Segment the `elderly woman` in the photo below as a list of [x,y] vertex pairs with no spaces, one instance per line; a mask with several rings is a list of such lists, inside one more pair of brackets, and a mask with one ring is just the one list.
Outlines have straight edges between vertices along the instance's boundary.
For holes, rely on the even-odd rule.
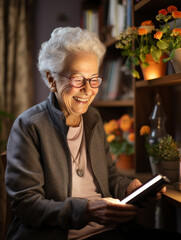
[[[98,92],[102,79],[99,75],[99,67],[105,53],[105,47],[94,34],[82,29],[68,27],[55,29],[51,35],[51,39],[43,44],[39,53],[38,67],[44,81],[51,91],[47,100],[31,108],[20,115],[14,123],[9,138],[7,150],[6,188],[10,196],[15,217],[10,227],[7,239],[14,240],[39,240],[84,239],[88,238],[93,239],[110,239],[113,233],[118,231],[117,225],[123,226],[135,217],[137,210],[135,206],[127,204],[120,204],[119,200],[142,184],[137,179],[131,180],[121,175],[117,170],[111,159],[100,116],[96,109],[90,106]],[[120,240],[123,228],[118,234]]]

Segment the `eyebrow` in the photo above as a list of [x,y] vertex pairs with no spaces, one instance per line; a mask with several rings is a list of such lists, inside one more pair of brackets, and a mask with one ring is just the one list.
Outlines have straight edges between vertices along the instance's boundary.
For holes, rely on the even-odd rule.
[[[79,75],[83,76],[85,75],[79,72],[75,71],[70,73],[71,75],[74,74],[81,74]],[[99,73],[95,73],[91,75],[91,77],[99,75]]]

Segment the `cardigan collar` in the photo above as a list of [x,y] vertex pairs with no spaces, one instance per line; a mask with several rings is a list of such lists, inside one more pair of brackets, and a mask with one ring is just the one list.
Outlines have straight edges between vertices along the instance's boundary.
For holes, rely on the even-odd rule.
[[66,124],[65,118],[64,114],[60,109],[58,102],[54,93],[50,92],[50,93],[47,99],[47,107],[50,114],[52,120],[57,129],[65,136],[67,135],[69,127]]

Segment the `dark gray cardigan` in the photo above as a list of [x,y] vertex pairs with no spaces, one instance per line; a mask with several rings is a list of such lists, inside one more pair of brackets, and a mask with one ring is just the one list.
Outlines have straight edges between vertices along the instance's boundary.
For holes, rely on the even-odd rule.
[[[58,104],[54,95],[51,93],[47,100],[27,110],[16,119],[13,126],[9,137],[7,151],[6,187],[11,200],[13,210],[15,214],[15,218],[11,225],[7,239],[16,240],[54,240],[67,239],[68,229],[80,229],[86,225],[85,216],[85,212],[87,203],[87,199],[71,198],[72,179],[71,172],[71,158],[66,136],[68,129],[65,123],[65,119],[63,114],[58,107]],[[120,175],[117,170],[110,157],[109,148],[106,142],[104,130],[100,116],[96,109],[89,107],[87,113],[83,115],[84,121],[84,128],[86,137],[87,155],[91,165],[96,182],[103,197],[110,197],[123,198],[127,187],[131,180]]]

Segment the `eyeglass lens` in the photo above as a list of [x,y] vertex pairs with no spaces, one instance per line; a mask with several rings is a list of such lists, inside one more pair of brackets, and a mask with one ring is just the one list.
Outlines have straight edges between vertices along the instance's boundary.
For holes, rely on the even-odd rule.
[[74,77],[70,80],[72,81],[72,85],[76,87],[81,87],[87,82],[85,81],[89,81],[89,83],[92,88],[96,88],[100,86],[102,82],[102,78],[98,77],[90,78],[92,79],[87,79],[83,77],[79,77],[81,76],[77,77]]

